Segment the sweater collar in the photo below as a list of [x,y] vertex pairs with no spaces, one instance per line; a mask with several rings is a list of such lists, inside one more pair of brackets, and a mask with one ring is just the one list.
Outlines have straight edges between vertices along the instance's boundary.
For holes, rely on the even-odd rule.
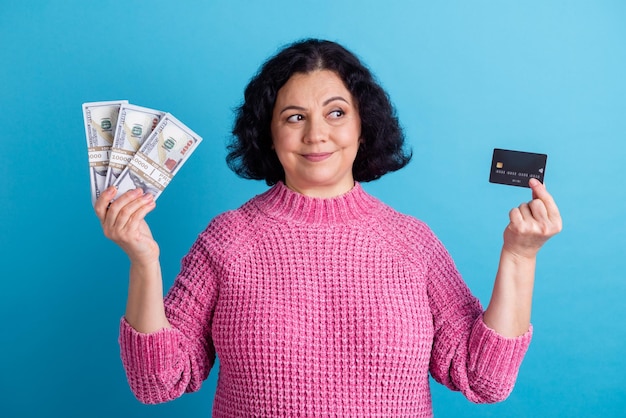
[[300,223],[317,224],[323,223],[325,224],[344,223],[368,217],[380,209],[380,201],[365,192],[359,183],[355,183],[354,187],[345,194],[331,198],[317,198],[304,195],[289,189],[283,182],[279,182],[266,192],[258,196],[254,200],[257,207],[269,216],[278,219]]

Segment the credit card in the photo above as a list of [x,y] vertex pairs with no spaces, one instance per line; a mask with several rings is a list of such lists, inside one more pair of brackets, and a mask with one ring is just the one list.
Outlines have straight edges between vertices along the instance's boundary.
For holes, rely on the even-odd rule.
[[500,149],[495,148],[493,152],[489,182],[494,183],[523,187],[530,187],[528,185],[530,178],[536,178],[543,183],[546,166],[547,155],[543,154],[517,151]]

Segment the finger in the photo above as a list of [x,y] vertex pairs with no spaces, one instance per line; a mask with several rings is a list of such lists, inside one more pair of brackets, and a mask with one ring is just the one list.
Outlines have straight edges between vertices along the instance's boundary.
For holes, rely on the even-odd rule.
[[519,211],[522,218],[522,221],[527,221],[533,219],[533,216],[528,203],[522,203],[518,208]]
[[538,189],[544,183],[541,183],[538,179],[534,178],[530,178],[528,184],[531,189],[532,195],[532,199],[534,199],[538,198],[536,189]]
[[147,192],[145,195],[141,189],[136,189],[126,193],[112,204],[109,210],[112,216],[110,216],[111,221],[108,225],[117,230],[120,230],[127,227],[135,219],[143,219],[135,214],[145,205],[153,201],[153,196]]
[[539,199],[544,202],[549,218],[560,217],[559,210],[553,198],[544,185],[538,180],[532,177],[529,181],[529,185],[532,189],[533,199]]
[[144,203],[133,215],[134,218],[139,219],[144,219],[147,215],[149,213],[156,207],[156,203],[152,194],[146,193],[141,199]]
[[106,216],[107,209],[111,201],[115,196],[117,190],[113,185],[108,188],[104,190],[101,194],[96,201],[94,205],[94,209],[98,218],[103,222]]
[[121,209],[114,226],[118,230],[126,230],[130,232],[134,231],[140,225],[139,222],[143,221],[146,215],[155,207],[153,194],[147,193],[127,204]]
[[114,201],[110,203],[106,211],[106,216],[102,224],[105,230],[112,230],[118,223],[118,217],[120,212],[123,208],[125,206],[140,196],[142,192],[141,189],[134,189],[124,193]]
[[519,224],[523,222],[523,217],[519,208],[520,207],[517,207],[512,209],[509,213],[510,224],[514,225]]
[[549,221],[549,217],[546,206],[542,200],[538,199],[535,199],[528,203],[528,206],[531,212],[533,218],[537,220],[542,222]]
[[143,195],[143,190],[140,188],[136,188],[127,191],[119,196],[115,201],[110,203],[109,210],[116,207],[119,208],[124,206],[130,202],[134,200]]

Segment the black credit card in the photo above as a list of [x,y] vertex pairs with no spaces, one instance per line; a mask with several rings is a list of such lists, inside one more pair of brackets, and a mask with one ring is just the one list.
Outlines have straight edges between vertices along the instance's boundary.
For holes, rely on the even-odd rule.
[[543,154],[499,149],[495,148],[493,152],[489,182],[494,183],[524,187],[529,187],[529,182],[530,178],[537,178],[543,184],[547,158],[547,154]]

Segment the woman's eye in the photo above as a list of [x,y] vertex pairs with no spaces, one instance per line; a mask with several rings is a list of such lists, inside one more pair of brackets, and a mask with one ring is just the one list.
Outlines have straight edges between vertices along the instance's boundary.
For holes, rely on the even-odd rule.
[[287,121],[292,123],[297,122],[298,122],[304,119],[303,115],[299,114],[295,114],[290,116],[287,118]]
[[334,118],[338,118],[342,117],[345,113],[343,110],[337,109],[338,110],[334,110],[329,113],[329,117]]

